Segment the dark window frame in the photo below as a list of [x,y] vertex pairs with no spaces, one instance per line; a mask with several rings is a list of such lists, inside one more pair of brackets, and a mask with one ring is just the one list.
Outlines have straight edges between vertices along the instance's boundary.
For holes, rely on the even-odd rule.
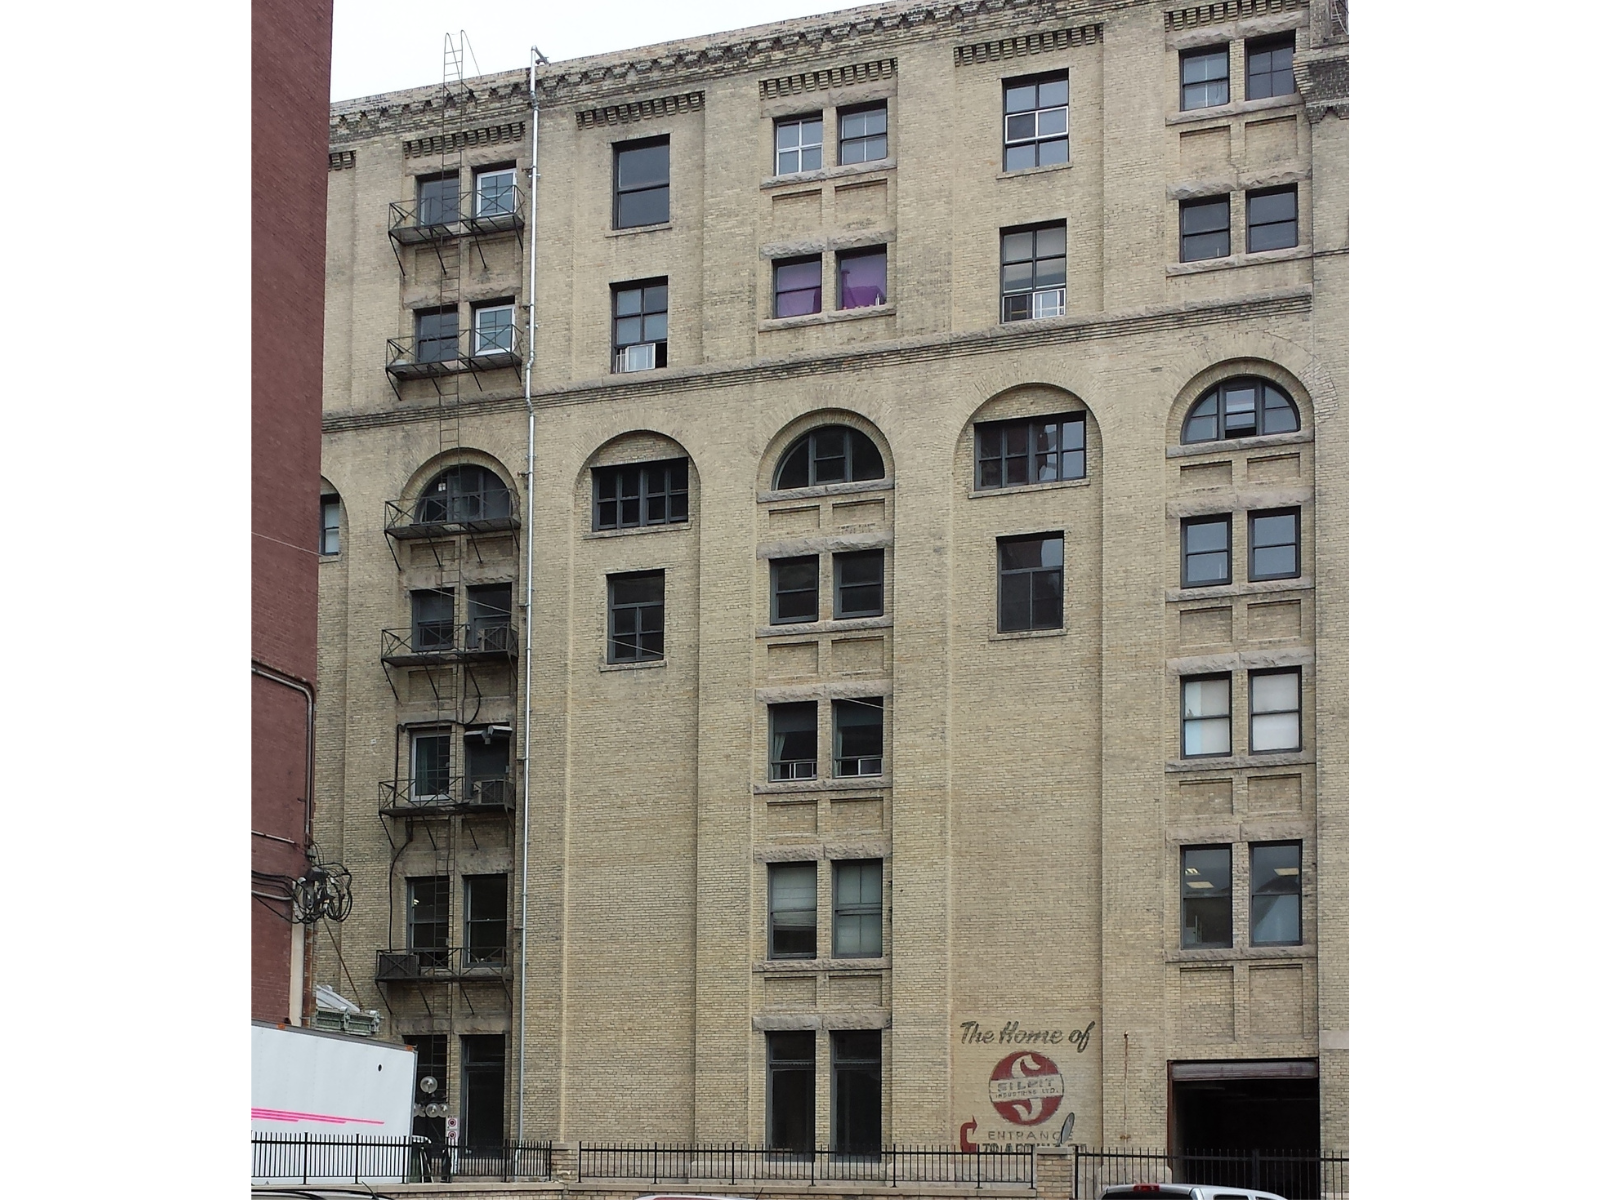
[[[1185,589],[1194,588],[1232,585],[1232,513],[1199,515],[1182,519],[1180,526],[1180,586]],[[1223,551],[1225,571],[1221,579],[1197,578],[1191,574],[1191,558],[1215,556],[1219,552],[1214,549],[1191,549],[1189,543],[1191,530],[1221,524],[1225,532]]]
[[[836,311],[855,311],[886,306],[888,302],[888,255],[886,243],[838,251],[835,255]],[[878,299],[868,304],[848,303],[844,281],[846,264],[855,261],[863,261],[875,258],[883,260],[883,285]]]
[[[815,1123],[816,1032],[808,1030],[794,1031],[769,1031],[766,1035],[766,1090],[765,1139],[769,1150],[787,1153],[797,1158],[808,1159],[814,1154]],[[799,1127],[792,1139],[779,1130],[777,1120],[780,1107],[778,1090],[799,1085],[800,1097],[786,1097],[785,1110],[792,1109]],[[809,1044],[808,1054],[779,1054],[780,1049],[789,1051],[802,1044]],[[799,1144],[784,1145],[791,1140]]]
[[[837,109],[837,146],[836,155],[838,165],[851,165],[882,161],[888,158],[888,100],[878,100]],[[846,121],[852,118],[867,116],[881,112],[883,128],[877,131],[853,135],[846,135]],[[866,152],[870,143],[878,139],[882,139],[881,153],[868,156]],[[862,157],[849,156],[855,146],[862,146]]]
[[[1180,757],[1186,759],[1223,758],[1231,757],[1234,752],[1232,716],[1233,684],[1231,672],[1212,673],[1181,676],[1179,682],[1179,705]],[[1223,693],[1227,700],[1227,710],[1222,714],[1204,713],[1191,717],[1187,715],[1186,692],[1189,684],[1202,684],[1212,682],[1224,682]],[[1188,729],[1191,722],[1198,723],[1223,723],[1227,731],[1227,747],[1219,751],[1189,751]]]
[[[1189,445],[1298,432],[1303,428],[1299,407],[1283,387],[1259,376],[1234,376],[1213,385],[1192,404],[1186,413],[1180,433],[1180,444]],[[1230,412],[1224,403],[1227,392],[1241,392],[1246,385],[1253,388],[1251,426],[1246,431],[1241,423],[1230,424]],[[1293,418],[1293,429],[1267,429],[1269,414],[1283,410],[1285,406]],[[1213,432],[1203,436],[1191,436],[1191,426],[1210,421]],[[1205,414],[1201,410],[1209,406],[1210,411]],[[1274,397],[1283,403],[1271,403]]]
[[[613,173],[613,230],[646,228],[670,223],[670,185],[671,171],[670,136],[655,137],[612,143]],[[653,182],[624,186],[621,180],[623,155],[660,147],[667,148],[667,182]],[[634,197],[658,191],[666,195],[666,213],[658,220],[633,221],[623,224],[622,212],[625,196]]]
[[[886,716],[884,697],[834,698],[830,705],[832,721],[832,777],[836,779],[872,778],[881,777],[884,772]],[[847,730],[870,730],[876,728],[876,745],[874,750],[869,736],[865,744],[848,747],[865,753],[846,754]],[[862,714],[876,715],[876,722],[858,719]],[[852,713],[851,719],[842,719],[841,713]]]
[[[769,862],[767,873],[767,958],[772,961],[793,960],[815,960],[818,956],[820,923],[818,909],[820,874],[818,861],[813,860],[782,862]],[[778,908],[779,892],[777,884],[780,877],[785,875],[798,879],[807,876],[806,867],[809,871],[811,905],[809,909],[802,906]],[[805,941],[805,931],[809,928],[810,948],[778,950],[779,928],[799,930],[798,940]],[[779,914],[802,914],[802,920],[779,922]],[[809,926],[803,919],[803,914],[810,914]]]
[[[1086,413],[1079,411],[1040,416],[981,422],[974,424],[974,490],[983,491],[1054,483],[1085,479],[1087,466]],[[1057,458],[1056,478],[1040,480],[1040,454]],[[1054,428],[1056,449],[1039,450],[1036,444],[1038,435]],[[986,463],[999,463],[1000,482],[984,483],[984,467]],[[985,437],[999,435],[999,454],[985,454]],[[1025,479],[1016,482],[1010,478],[1010,465],[1020,458]],[[1066,447],[1066,427],[1077,425],[1077,448]],[[1022,448],[1020,453],[1013,452],[1013,433],[1022,433]],[[1076,459],[1077,473],[1067,474],[1068,457]]]
[[[1001,323],[1050,318],[1067,315],[1067,224],[1065,219],[1020,226],[1000,229],[1000,299]],[[1054,232],[1060,230],[1062,243],[1060,256],[1050,252],[1041,258],[1038,243],[1038,235],[1042,232]],[[1007,258],[1006,239],[1030,234],[1030,258]],[[1018,267],[1025,262],[1030,264],[1029,286],[1025,288],[1007,286],[1006,273],[1007,266]],[[1051,283],[1040,284],[1040,263],[1053,263],[1059,258],[1061,264],[1059,284]],[[1038,297],[1060,292],[1060,312],[1036,313]],[[1026,314],[1013,302],[1025,299],[1027,306]]]
[[[858,958],[875,959],[884,957],[883,919],[885,890],[882,859],[833,859],[832,914],[832,956],[836,958]],[[857,871],[870,876],[872,867],[876,868],[876,902],[864,899],[842,900],[846,890],[842,881],[846,871]],[[847,920],[860,922],[856,935],[859,945],[876,945],[876,950],[843,950],[840,946],[840,932]],[[875,921],[876,937],[866,937],[866,931]],[[864,888],[857,887],[858,897],[865,892]]]
[[512,491],[495,471],[477,464],[465,463],[450,467],[436,474],[419,493],[414,508],[414,519],[418,524],[468,522],[484,519],[504,519],[513,516]]
[[[1250,910],[1249,914],[1250,944],[1254,946],[1304,945],[1304,878],[1305,860],[1303,843],[1298,838],[1249,843],[1250,891]],[[1268,939],[1256,936],[1265,914],[1260,909],[1259,900],[1273,901],[1286,896],[1294,896],[1295,934],[1292,939]],[[1258,852],[1285,848],[1293,847],[1295,851],[1293,888],[1270,889],[1263,887],[1257,862]],[[1290,878],[1279,874],[1274,867],[1274,874],[1268,881]],[[1275,907],[1269,903],[1265,908]]]
[[[420,307],[412,310],[414,341],[414,361],[420,364],[455,361],[460,358],[460,336],[459,309],[454,306]],[[430,327],[430,321],[438,321],[437,327]]]
[[[665,569],[612,573],[607,576],[607,641],[606,660],[608,664],[664,661]],[[618,603],[617,584],[657,583],[658,598]],[[618,619],[625,615],[629,617],[628,628],[622,628]],[[654,614],[654,629],[650,618]]]
[[[491,872],[463,876],[464,941],[463,946],[463,965],[505,965],[509,950],[510,879],[508,874]],[[492,892],[497,884],[501,890],[499,915],[482,915],[477,904],[481,892]],[[498,926],[498,939],[494,934]],[[492,904],[491,895],[486,898]]]
[[[627,352],[635,346],[654,346],[653,365],[649,368],[636,368],[632,370],[665,368],[668,361],[670,302],[667,276],[611,284],[611,359],[612,373],[631,373],[625,366]],[[639,327],[637,339],[624,340],[623,323],[637,320]],[[661,320],[660,338],[646,337],[652,318],[660,316]],[[638,295],[638,312],[622,312],[625,299]],[[653,307],[659,298],[659,308]]]
[[[325,493],[320,496],[319,515],[319,554],[323,556],[335,556],[340,553],[341,539],[343,528],[341,499],[337,493]],[[332,518],[331,524],[329,518],[331,512]]]
[[[1302,668],[1297,666],[1290,668],[1270,668],[1250,671],[1248,681],[1247,708],[1249,723],[1249,753],[1256,754],[1298,753],[1304,750],[1304,680]],[[1255,693],[1257,680],[1265,678],[1291,676],[1295,679],[1295,707],[1291,709],[1273,709],[1257,710]],[[1281,716],[1292,711],[1295,717],[1296,738],[1294,746],[1278,746],[1262,749],[1257,747],[1256,722],[1258,716],[1265,717]]]
[[[820,555],[802,555],[769,560],[769,615],[771,625],[812,623],[821,620]],[[785,597],[802,597],[809,594],[811,601],[808,612],[798,615],[781,616]],[[786,568],[799,570],[809,566],[810,585],[783,586],[784,581],[780,577]]]
[[[1248,581],[1262,581],[1299,578],[1302,572],[1301,549],[1301,509],[1297,506],[1284,508],[1251,511],[1247,513],[1248,541],[1248,556],[1247,577]],[[1257,550],[1262,549],[1277,549],[1285,546],[1292,546],[1294,560],[1293,569],[1285,572],[1260,572],[1257,566]],[[1289,517],[1293,519],[1293,539],[1289,542],[1276,542],[1262,543],[1258,537],[1258,522],[1262,520]]]
[[[444,967],[448,962],[451,927],[451,878],[447,875],[406,877],[404,893],[406,907],[405,922],[407,951],[417,955],[419,963],[424,969]],[[430,930],[427,936],[418,938],[418,930]],[[427,920],[419,919],[419,910],[426,912]],[[418,894],[423,891],[427,893],[426,898]]]
[[[768,778],[770,782],[790,782],[815,779],[819,777],[818,739],[819,735],[818,703],[814,701],[768,703]],[[803,734],[807,732],[807,721],[792,721],[809,711],[812,757],[780,757],[781,739],[790,734]],[[791,724],[794,728],[780,729],[780,724]]]
[[[1249,39],[1245,43],[1246,101],[1295,94],[1296,88],[1293,73],[1293,57],[1295,49],[1295,34],[1289,33]],[[1289,50],[1288,60],[1280,62],[1276,56],[1281,50]],[[1267,58],[1267,63],[1260,62],[1263,57]]]
[[[688,457],[596,466],[591,470],[593,497],[591,531],[655,528],[687,523],[690,518]],[[637,520],[626,520],[629,501],[634,503]],[[606,520],[607,505],[613,506],[614,519]],[[661,517],[652,516],[652,509],[658,500]],[[652,478],[651,472],[663,472],[661,480]],[[626,489],[630,483],[637,489],[630,493]]]
[[[1259,253],[1296,248],[1300,243],[1298,219],[1298,185],[1291,184],[1286,186],[1251,190],[1246,192],[1246,213],[1247,253]],[[1258,220],[1256,209],[1260,203],[1284,196],[1293,197],[1293,211],[1288,219]],[[1266,231],[1281,230],[1285,225],[1289,228],[1291,235],[1286,242],[1280,237],[1265,237]],[[1257,245],[1258,231],[1262,232],[1264,239],[1273,244]]]
[[[1193,111],[1228,104],[1231,97],[1231,66],[1229,44],[1224,43],[1188,50],[1180,53],[1180,111]],[[1205,60],[1214,61],[1220,56],[1223,68],[1222,76],[1209,75],[1193,80],[1187,79],[1189,64]],[[1221,87],[1220,99],[1215,96],[1213,90],[1220,81]],[[1200,89],[1192,94],[1190,89]]]
[[[1070,164],[1070,78],[1068,70],[1058,70],[1002,80],[1002,171],[1007,172]],[[1041,86],[1054,83],[1066,84],[1066,96],[1060,103],[1044,104],[1038,92]],[[1058,132],[1053,130],[1039,134],[1040,115],[1058,111],[1063,112],[1062,129]],[[1034,93],[1032,107],[1013,107],[1011,92],[1030,87]],[[1013,128],[1016,119],[1032,114],[1031,132],[1025,135]],[[1046,147],[1052,147],[1058,144],[1062,145],[1062,157],[1041,163]],[[1023,165],[1013,165],[1014,159],[1021,161],[1012,151],[1031,150],[1030,161]]]
[[830,1148],[835,1155],[873,1159],[882,1151],[882,1030],[830,1030]]
[[[773,491],[790,491],[805,488],[868,482],[887,481],[886,463],[882,452],[873,439],[863,431],[847,425],[827,424],[814,427],[796,436],[780,455],[773,477]],[[843,445],[844,479],[817,481],[817,443],[818,436],[836,430],[844,431]],[[806,482],[785,484],[782,480],[794,456],[801,453],[805,454]],[[870,453],[864,465],[857,462],[863,457],[857,449],[862,443]],[[876,470],[877,474],[861,475],[861,470]]]
[[[1064,531],[1052,531],[1034,534],[996,538],[997,593],[997,629],[999,633],[1063,630],[1065,626],[1065,548]],[[1060,565],[1054,567],[1043,565],[1044,552],[1041,552],[1041,566],[1006,568],[1004,560],[1004,546],[1038,541],[1042,545],[1055,541],[1059,549]],[[1060,608],[1053,623],[1041,623],[1035,611],[1037,597],[1033,581],[1035,576],[1057,576],[1057,596]],[[1022,625],[1006,625],[1007,580],[1027,579],[1027,594],[1029,605],[1029,623]]]
[[[876,548],[859,551],[838,552],[833,555],[833,618],[837,620],[864,619],[885,615],[885,569],[883,548]],[[876,607],[851,608],[846,605],[846,592],[870,589],[876,587],[877,601]],[[846,568],[856,563],[863,563],[876,561],[875,579],[845,583]]]
[[410,631],[412,653],[455,650],[455,618],[456,598],[454,588],[417,588],[409,592],[411,610]]
[[[1218,196],[1198,197],[1182,201],[1179,206],[1180,246],[1179,261],[1183,263],[1213,261],[1231,256],[1231,193]],[[1209,222],[1195,229],[1190,226],[1200,224],[1201,214],[1207,214]],[[1222,222],[1218,227],[1215,220],[1217,208],[1221,210]],[[1220,234],[1220,252],[1208,252],[1219,245],[1216,240]]]
[[[1225,843],[1207,843],[1181,846],[1179,854],[1180,926],[1180,945],[1182,949],[1230,949],[1234,946],[1235,934],[1232,908],[1234,855],[1232,845]],[[1226,888],[1209,887],[1205,896],[1190,896],[1191,888],[1187,876],[1190,871],[1189,855],[1193,853],[1222,851],[1226,856],[1226,870],[1222,876],[1226,883]],[[1217,906],[1226,917],[1227,940],[1211,939],[1202,941],[1198,936],[1199,921],[1195,922],[1196,935],[1191,941],[1189,916],[1191,912],[1190,901],[1223,900],[1222,904]],[[1196,866],[1193,871],[1198,875],[1203,868]]]
[[[784,320],[817,315],[822,312],[824,284],[823,255],[814,254],[772,260],[772,320]],[[808,282],[801,286],[784,287],[784,272],[797,268],[814,266],[816,270],[815,284]],[[784,297],[800,296],[805,293],[813,293],[814,306],[804,311],[783,313]]]
[[417,200],[416,223],[418,227],[452,224],[460,220],[460,173],[451,171],[435,173],[416,177]]

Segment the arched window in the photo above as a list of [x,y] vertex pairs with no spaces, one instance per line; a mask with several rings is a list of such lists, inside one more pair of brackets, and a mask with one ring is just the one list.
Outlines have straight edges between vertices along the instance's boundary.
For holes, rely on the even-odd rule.
[[796,440],[785,452],[776,471],[774,490],[783,490],[828,484],[883,479],[885,474],[882,457],[873,441],[863,433],[845,426],[831,425],[811,430]]
[[464,465],[450,468],[435,477],[423,490],[416,507],[416,522],[421,523],[461,522],[510,517],[512,511],[510,490],[495,473],[485,468],[473,465]]
[[1298,412],[1294,404],[1281,389],[1264,379],[1249,377],[1229,379],[1207,392],[1190,410],[1184,422],[1181,438],[1183,444],[1298,431],[1300,427]]

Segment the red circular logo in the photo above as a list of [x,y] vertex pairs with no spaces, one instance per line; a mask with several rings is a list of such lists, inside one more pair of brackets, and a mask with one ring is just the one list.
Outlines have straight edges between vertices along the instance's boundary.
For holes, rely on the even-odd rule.
[[990,1074],[989,1096],[994,1108],[1004,1120],[1016,1125],[1033,1126],[1048,1120],[1060,1106],[1064,1093],[1064,1081],[1056,1064],[1049,1057],[1030,1051],[1018,1051],[1000,1060]]

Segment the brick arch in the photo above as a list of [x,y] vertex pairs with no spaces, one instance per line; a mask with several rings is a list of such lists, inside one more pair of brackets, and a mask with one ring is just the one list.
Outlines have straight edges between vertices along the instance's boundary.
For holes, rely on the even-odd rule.
[[[970,486],[973,475],[973,450],[974,428],[978,423],[1036,416],[1041,417],[1063,412],[1083,412],[1085,425],[1085,451],[1091,463],[1098,463],[1100,448],[1100,433],[1097,419],[1091,406],[1074,392],[1059,385],[1041,382],[1026,382],[1007,386],[978,404],[958,430],[954,447],[956,478],[964,486]],[[1098,471],[1091,470],[1088,477],[1097,479]]]
[[400,498],[403,503],[411,503],[418,499],[428,484],[444,471],[457,466],[477,466],[492,471],[510,490],[514,516],[520,517],[521,491],[515,474],[493,455],[473,448],[459,447],[435,455],[419,466],[408,479]]
[[895,478],[894,462],[888,439],[874,421],[854,411],[836,408],[810,410],[791,420],[776,432],[759,459],[757,473],[757,492],[762,493],[774,490],[774,475],[781,460],[798,439],[816,429],[832,425],[841,425],[866,435],[874,444],[883,460],[885,473],[882,483],[886,486]]
[[1301,432],[1314,435],[1317,406],[1314,402],[1312,392],[1295,372],[1272,360],[1253,356],[1239,356],[1220,360],[1195,373],[1178,392],[1167,418],[1166,439],[1168,445],[1180,445],[1184,422],[1192,407],[1215,386],[1229,379],[1244,376],[1262,378],[1282,389],[1298,409]]

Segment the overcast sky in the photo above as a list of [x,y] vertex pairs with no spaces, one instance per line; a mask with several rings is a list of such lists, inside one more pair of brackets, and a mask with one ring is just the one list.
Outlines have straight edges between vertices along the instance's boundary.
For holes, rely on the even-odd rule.
[[851,7],[849,0],[589,0],[543,5],[514,0],[335,0],[331,98],[337,100],[438,83],[442,80],[444,35],[464,30],[473,53],[465,65],[469,74],[527,67],[534,43],[552,61],[614,51]]

